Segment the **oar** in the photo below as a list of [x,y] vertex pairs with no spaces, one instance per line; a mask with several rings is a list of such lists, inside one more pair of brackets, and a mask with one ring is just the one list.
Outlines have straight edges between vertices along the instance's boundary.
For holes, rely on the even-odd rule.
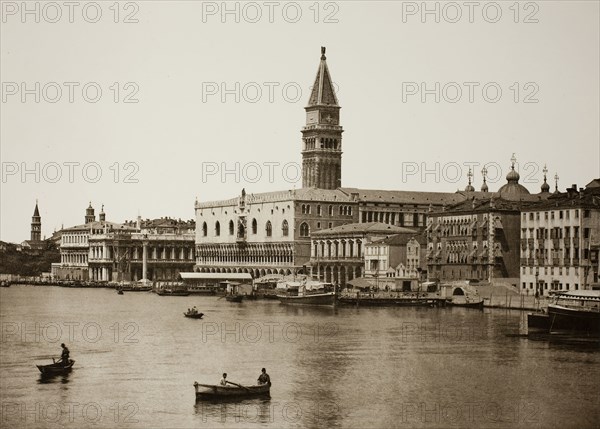
[[249,391],[251,390],[246,387],[241,385],[233,382],[227,381],[227,383],[243,388],[247,390],[248,391]]

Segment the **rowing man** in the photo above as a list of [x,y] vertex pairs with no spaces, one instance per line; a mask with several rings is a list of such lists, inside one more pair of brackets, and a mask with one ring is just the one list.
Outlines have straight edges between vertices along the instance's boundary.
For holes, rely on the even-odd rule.
[[270,376],[266,373],[266,369],[264,368],[262,368],[261,373],[258,378],[258,384],[268,384],[270,387],[271,383],[270,380]]

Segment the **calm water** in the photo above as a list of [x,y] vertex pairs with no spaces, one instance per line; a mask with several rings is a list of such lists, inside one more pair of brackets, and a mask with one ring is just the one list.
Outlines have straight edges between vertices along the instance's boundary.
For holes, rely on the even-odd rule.
[[[413,308],[380,309],[352,308],[295,308],[268,301],[230,303],[215,297],[160,297],[150,293],[126,293],[121,296],[110,290],[16,286],[0,289],[2,336],[1,359],[1,427],[181,427],[425,427],[537,427],[576,428],[597,427],[600,420],[600,351],[597,345],[569,344],[530,340],[508,335],[518,333],[522,315],[517,311]],[[193,382],[216,384],[224,371],[232,382],[251,385],[265,366],[273,382],[270,400],[258,399],[216,404],[195,402]],[[66,342],[76,363],[72,374],[42,381],[34,363],[47,363],[60,353],[60,342]],[[204,320],[186,320],[181,313],[194,304],[206,315]]]

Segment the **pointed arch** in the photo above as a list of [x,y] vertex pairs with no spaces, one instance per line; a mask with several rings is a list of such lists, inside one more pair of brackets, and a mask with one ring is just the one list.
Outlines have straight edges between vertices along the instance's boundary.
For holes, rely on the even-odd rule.
[[287,220],[284,220],[282,223],[282,234],[285,238],[286,237],[289,235],[289,226]]
[[303,222],[300,226],[300,237],[309,237],[310,233],[310,229],[308,224],[305,222]]
[[215,223],[215,236],[220,236],[220,223],[221,222],[217,221]]
[[251,226],[252,230],[252,234],[257,234],[257,222],[255,218],[253,218],[252,221]]
[[267,221],[265,228],[266,235],[267,237],[271,237],[272,235],[272,225],[270,221]]

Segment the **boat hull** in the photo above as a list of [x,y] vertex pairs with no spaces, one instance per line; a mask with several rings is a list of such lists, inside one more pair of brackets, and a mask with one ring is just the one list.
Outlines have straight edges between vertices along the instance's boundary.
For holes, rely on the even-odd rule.
[[435,301],[430,299],[392,298],[371,298],[339,297],[339,305],[352,305],[376,307],[431,307],[437,305]]
[[600,312],[596,311],[583,311],[554,304],[548,304],[549,330],[550,332],[558,330],[576,331],[587,332],[596,334],[600,334]]
[[451,301],[448,302],[448,305],[455,307],[461,307],[478,309],[482,310],[484,306],[484,302],[485,301],[481,300],[480,301],[472,302]]
[[157,295],[162,296],[189,296],[190,294],[190,293],[186,291],[170,292],[159,291],[158,290]]
[[224,298],[229,302],[241,303],[243,301],[244,297],[243,295],[228,295]]
[[336,296],[334,292],[328,293],[314,294],[299,296],[277,295],[277,297],[281,303],[291,305],[326,305],[330,306],[335,304]]
[[36,366],[42,375],[52,375],[61,374],[69,372],[72,368],[75,362],[74,360],[69,360],[69,364],[67,366],[63,366],[62,363],[56,363],[48,365],[36,365]]
[[248,386],[243,388],[241,387],[231,386],[209,385],[195,383],[194,385],[197,400],[207,400],[222,399],[244,397],[249,397],[270,396],[270,384]]

